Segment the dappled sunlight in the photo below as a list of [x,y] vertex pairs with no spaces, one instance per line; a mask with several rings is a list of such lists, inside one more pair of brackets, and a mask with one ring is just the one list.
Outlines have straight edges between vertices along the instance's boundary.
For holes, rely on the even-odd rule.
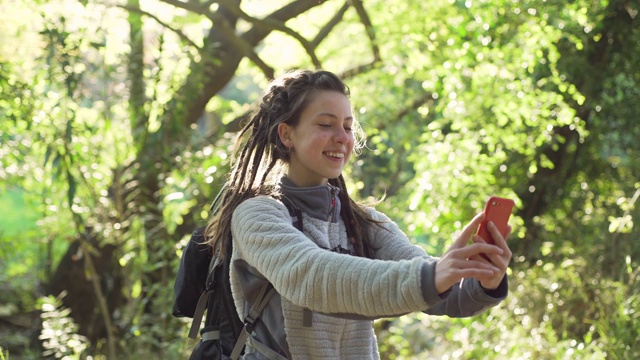
[[170,316],[175,273],[189,233],[208,222],[210,205],[228,176],[234,141],[270,79],[292,68],[325,68],[342,76],[351,91],[351,107],[366,135],[366,144],[344,170],[350,196],[371,203],[394,220],[413,242],[435,257],[442,254],[492,194],[516,200],[508,244],[514,255],[508,272],[511,293],[500,305],[480,315],[464,319],[441,318],[419,313],[374,322],[382,359],[640,359],[640,231],[638,227],[640,187],[640,83],[640,35],[637,3],[609,1],[485,0],[381,1],[220,1],[132,0],[128,1],[20,0],[0,5],[0,335],[0,359],[53,358],[186,358],[195,344],[186,341],[188,323]]

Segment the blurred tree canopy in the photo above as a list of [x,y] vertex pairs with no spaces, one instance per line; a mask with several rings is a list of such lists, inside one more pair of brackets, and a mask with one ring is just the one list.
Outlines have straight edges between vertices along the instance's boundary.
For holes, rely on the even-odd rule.
[[362,200],[385,197],[379,206],[404,228],[409,236],[434,255],[442,253],[452,238],[492,194],[516,199],[510,244],[514,252],[509,299],[495,309],[473,319],[451,320],[416,314],[375,323],[383,358],[476,358],[623,359],[640,357],[640,249],[637,202],[640,192],[640,36],[637,1],[481,0],[382,1],[254,0],[19,0],[0,3],[0,254],[0,357],[8,350],[11,358],[86,358],[185,357],[193,344],[186,341],[186,323],[170,316],[173,280],[181,250],[193,228],[206,224],[208,204],[224,182],[234,135],[269,80],[291,68],[323,68],[340,74],[351,87],[353,107],[368,136],[367,147],[348,171],[352,193]]

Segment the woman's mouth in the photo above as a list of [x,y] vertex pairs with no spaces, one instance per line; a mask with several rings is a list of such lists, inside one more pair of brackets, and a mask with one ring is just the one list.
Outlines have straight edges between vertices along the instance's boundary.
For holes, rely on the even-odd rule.
[[323,154],[333,159],[343,159],[345,154],[340,152],[324,152]]

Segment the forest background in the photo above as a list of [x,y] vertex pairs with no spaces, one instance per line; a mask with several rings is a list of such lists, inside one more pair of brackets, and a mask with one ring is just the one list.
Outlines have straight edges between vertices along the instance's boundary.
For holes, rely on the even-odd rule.
[[471,319],[435,318],[420,313],[375,322],[384,359],[640,359],[640,231],[638,227],[640,183],[640,37],[637,0],[400,0],[396,1],[246,0],[3,0],[0,7],[0,358],[19,359],[60,358],[83,359],[185,358],[194,344],[186,340],[187,322],[170,316],[174,276],[182,249],[192,229],[206,223],[208,205],[225,180],[233,137],[269,79],[291,68],[323,68],[340,74],[352,89],[352,103],[368,137],[367,146],[347,174],[352,195],[363,200],[385,197],[378,207],[396,220],[416,243],[438,256],[491,194],[516,199],[510,242],[514,255],[509,274],[511,295],[499,307]]

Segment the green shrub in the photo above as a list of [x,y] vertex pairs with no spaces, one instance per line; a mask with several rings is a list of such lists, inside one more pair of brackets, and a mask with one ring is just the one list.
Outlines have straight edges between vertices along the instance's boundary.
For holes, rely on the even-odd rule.
[[518,271],[510,277],[510,294],[504,302],[495,308],[473,318],[453,319],[417,314],[409,315],[392,321],[379,335],[380,349],[385,359],[421,359],[426,358],[453,359],[640,359],[640,300],[638,284],[633,276],[630,282],[615,281],[601,277],[597,269],[581,258],[565,259],[558,265],[540,263],[524,271]]

